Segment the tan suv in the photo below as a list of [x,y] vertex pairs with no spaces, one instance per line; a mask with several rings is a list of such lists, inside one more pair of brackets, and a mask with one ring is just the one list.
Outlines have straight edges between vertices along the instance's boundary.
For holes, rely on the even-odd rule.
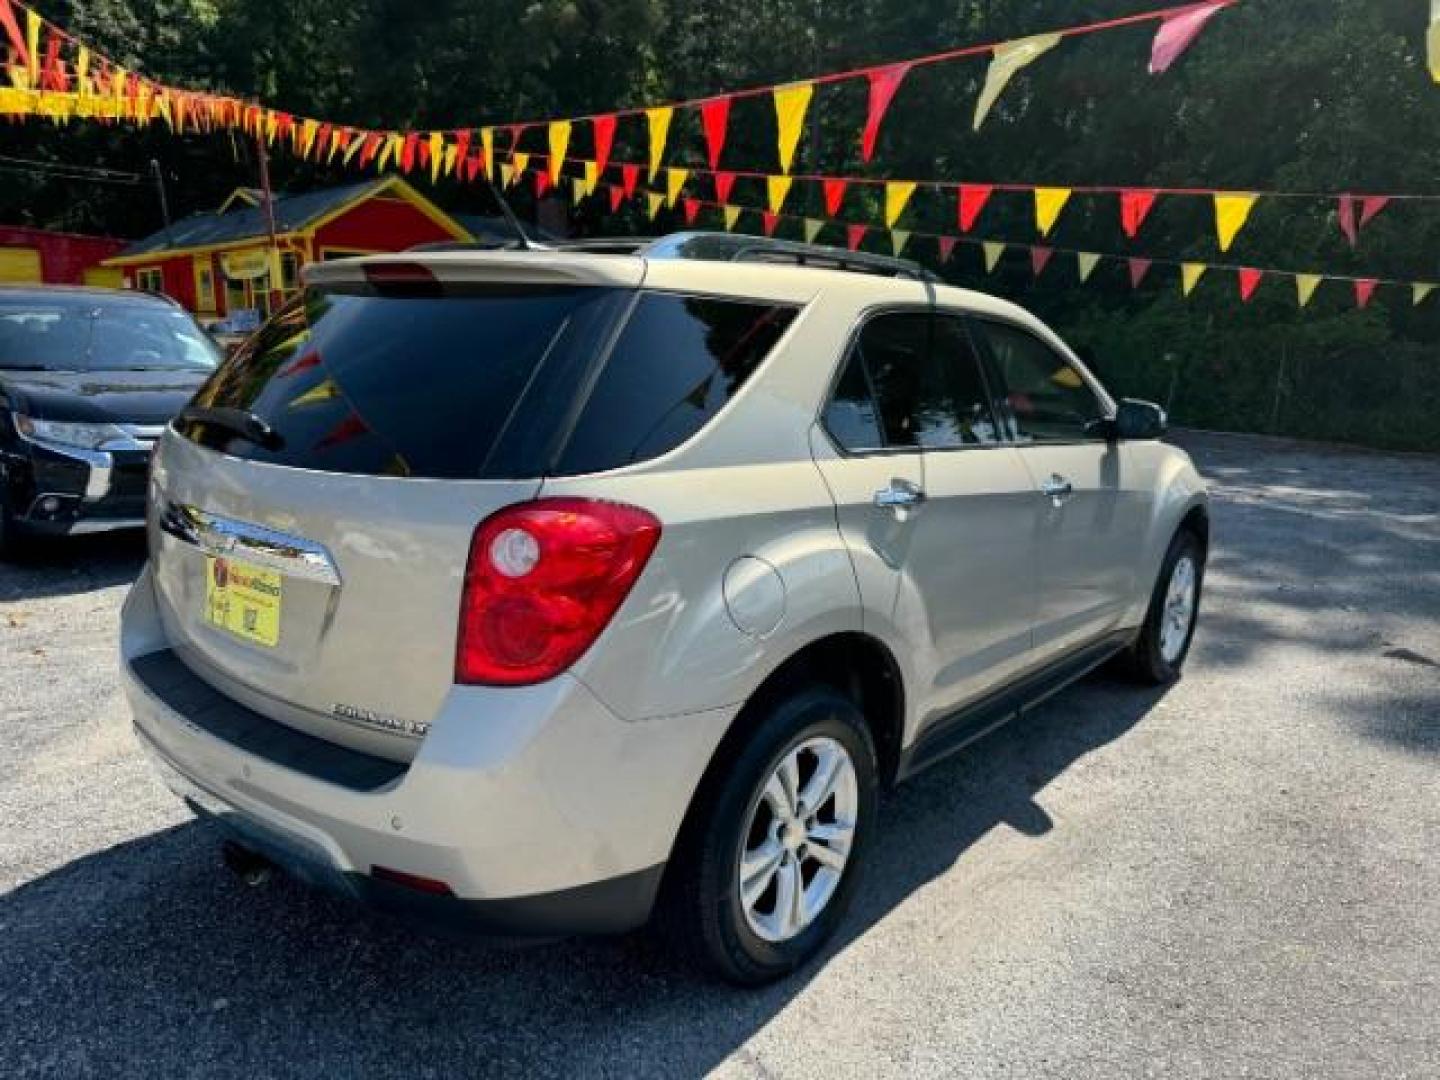
[[909,263],[739,237],[687,233],[626,250],[422,253],[312,266],[305,293],[219,369],[160,440],[149,494],[150,563],[126,604],[121,652],[137,733],[178,794],[231,830],[230,858],[247,871],[275,864],[300,877],[382,904],[516,934],[623,931],[662,910],[674,938],[733,981],[759,982],[783,975],[816,952],[841,920],[874,832],[877,791],[942,758],[1113,656],[1151,683],[1177,676],[1192,636],[1209,536],[1205,487],[1184,452],[1159,442],[1164,415],[1144,402],[1115,402],[1052,332],[1014,304],[945,286]]

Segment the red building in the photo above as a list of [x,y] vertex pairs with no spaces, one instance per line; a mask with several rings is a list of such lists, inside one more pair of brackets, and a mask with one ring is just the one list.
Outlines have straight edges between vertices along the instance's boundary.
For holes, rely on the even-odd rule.
[[[272,283],[268,229],[260,192],[244,187],[235,191],[217,211],[191,215],[107,258],[105,265],[122,271],[127,286],[168,294],[204,321],[246,310],[269,311]],[[367,254],[402,251],[419,244],[472,238],[466,229],[397,176],[363,183],[273,199],[279,252],[277,289],[287,296],[299,288],[299,268],[309,262]]]
[[23,284],[85,284],[118,287],[123,283],[119,270],[99,265],[105,260],[117,254],[127,246],[125,241],[93,236],[48,231],[24,227],[0,226],[0,283]]

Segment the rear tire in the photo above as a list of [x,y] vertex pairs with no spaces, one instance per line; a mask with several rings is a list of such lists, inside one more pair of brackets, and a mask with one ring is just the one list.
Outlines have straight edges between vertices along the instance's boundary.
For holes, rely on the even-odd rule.
[[[878,768],[873,740],[862,713],[853,701],[825,686],[798,689],[765,708],[765,713],[733,758],[723,760],[706,780],[678,840],[661,912],[661,927],[672,944],[691,961],[732,983],[754,987],[779,979],[800,967],[821,949],[843,919],[858,882],[874,824],[878,794]],[[808,796],[819,805],[804,805]]]
[[1205,550],[1200,540],[1190,530],[1180,530],[1173,539],[1162,564],[1140,635],[1121,660],[1121,670],[1136,682],[1154,686],[1170,683],[1179,677],[1192,643],[1200,605],[1205,565]]

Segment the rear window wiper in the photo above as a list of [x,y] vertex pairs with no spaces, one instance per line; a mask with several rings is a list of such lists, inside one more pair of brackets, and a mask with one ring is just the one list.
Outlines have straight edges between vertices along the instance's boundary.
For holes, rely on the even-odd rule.
[[278,451],[284,447],[284,440],[277,431],[258,415],[243,409],[199,406],[189,406],[181,411],[178,418],[181,422],[202,424],[221,428],[264,449]]

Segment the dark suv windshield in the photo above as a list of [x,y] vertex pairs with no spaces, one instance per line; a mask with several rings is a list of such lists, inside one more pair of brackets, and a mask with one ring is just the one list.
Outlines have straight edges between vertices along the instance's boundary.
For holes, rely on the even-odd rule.
[[184,311],[162,303],[87,295],[27,298],[0,295],[0,370],[112,371],[117,370],[212,370],[220,360],[217,349]]

